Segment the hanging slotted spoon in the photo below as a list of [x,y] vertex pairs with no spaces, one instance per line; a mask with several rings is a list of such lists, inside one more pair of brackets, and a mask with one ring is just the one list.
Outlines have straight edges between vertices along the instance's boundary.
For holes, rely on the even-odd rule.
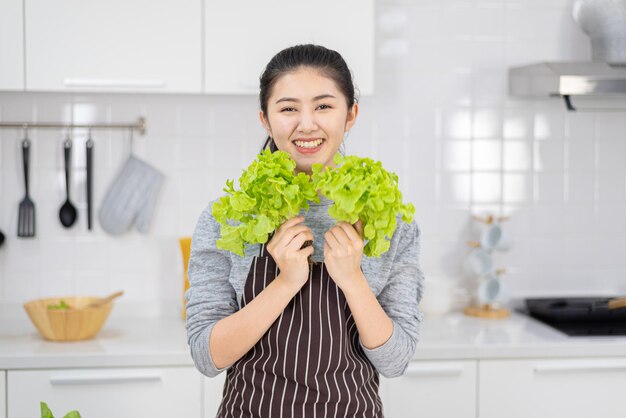
[[29,164],[30,142],[26,136],[22,142],[23,165],[24,169],[25,189],[25,197],[19,204],[18,227],[18,237],[35,237],[35,206],[29,195]]

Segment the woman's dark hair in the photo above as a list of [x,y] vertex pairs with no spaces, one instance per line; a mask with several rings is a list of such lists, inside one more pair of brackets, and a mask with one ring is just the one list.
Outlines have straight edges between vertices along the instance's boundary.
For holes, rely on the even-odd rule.
[[[280,77],[301,67],[307,67],[319,70],[324,76],[332,79],[346,98],[348,109],[351,109],[355,102],[357,102],[351,72],[342,56],[337,52],[319,45],[306,44],[297,45],[284,49],[278,53],[270,60],[260,78],[260,106],[263,113],[267,118],[267,105],[274,86]],[[269,146],[271,152],[275,152],[277,148],[272,138],[268,136],[262,149],[263,150]]]

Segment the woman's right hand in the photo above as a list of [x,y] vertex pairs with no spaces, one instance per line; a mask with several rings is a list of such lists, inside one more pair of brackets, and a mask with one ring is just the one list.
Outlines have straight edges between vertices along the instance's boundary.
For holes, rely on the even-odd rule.
[[311,229],[302,223],[305,217],[301,215],[289,219],[282,224],[276,231],[266,248],[269,253],[277,264],[280,271],[279,275],[286,283],[299,289],[307,282],[309,274],[309,269],[308,256],[314,252],[313,245],[301,248],[305,241],[314,239]]

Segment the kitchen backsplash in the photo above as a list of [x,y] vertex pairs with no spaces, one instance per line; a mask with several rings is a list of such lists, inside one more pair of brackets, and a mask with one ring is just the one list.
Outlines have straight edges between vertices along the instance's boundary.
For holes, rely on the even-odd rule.
[[[481,1],[377,1],[375,97],[361,97],[359,119],[346,141],[346,152],[381,159],[385,167],[399,174],[405,199],[416,204],[416,219],[422,231],[421,263],[427,277],[450,276],[462,283],[461,266],[471,234],[471,215],[487,211],[510,217],[506,224],[515,241],[509,252],[495,254],[495,266],[508,269],[502,280],[511,298],[527,295],[626,292],[626,113],[602,112],[567,112],[560,100],[520,101],[507,97],[507,67],[545,60],[590,60],[589,42],[571,18],[571,1],[558,0]],[[0,303],[12,304],[38,297],[73,294],[104,294],[123,288],[125,301],[158,302],[172,310],[180,308],[182,262],[177,238],[191,234],[199,215],[209,200],[219,196],[226,180],[236,178],[255,157],[265,139],[258,117],[258,97],[174,95],[0,93],[0,118],[4,121],[134,122],[140,115],[147,118],[147,134],[131,138],[127,131],[94,130],[94,230],[86,230],[84,130],[74,130],[71,195],[80,212],[77,224],[69,230],[61,227],[57,213],[65,198],[62,145],[66,133],[60,130],[32,130],[31,194],[37,209],[37,238],[17,239],[18,204],[24,193],[19,129],[0,130],[0,228],[8,237],[0,252]],[[133,231],[118,238],[105,234],[97,220],[97,208],[131,150],[134,154],[160,169],[166,176],[148,235]]]

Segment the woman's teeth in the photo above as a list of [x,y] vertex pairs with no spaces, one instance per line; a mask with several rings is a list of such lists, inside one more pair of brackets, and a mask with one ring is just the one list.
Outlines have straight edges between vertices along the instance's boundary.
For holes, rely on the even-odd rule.
[[294,142],[298,147],[305,148],[315,148],[320,145],[323,141],[322,139],[317,139],[319,140],[311,141],[294,141]]

